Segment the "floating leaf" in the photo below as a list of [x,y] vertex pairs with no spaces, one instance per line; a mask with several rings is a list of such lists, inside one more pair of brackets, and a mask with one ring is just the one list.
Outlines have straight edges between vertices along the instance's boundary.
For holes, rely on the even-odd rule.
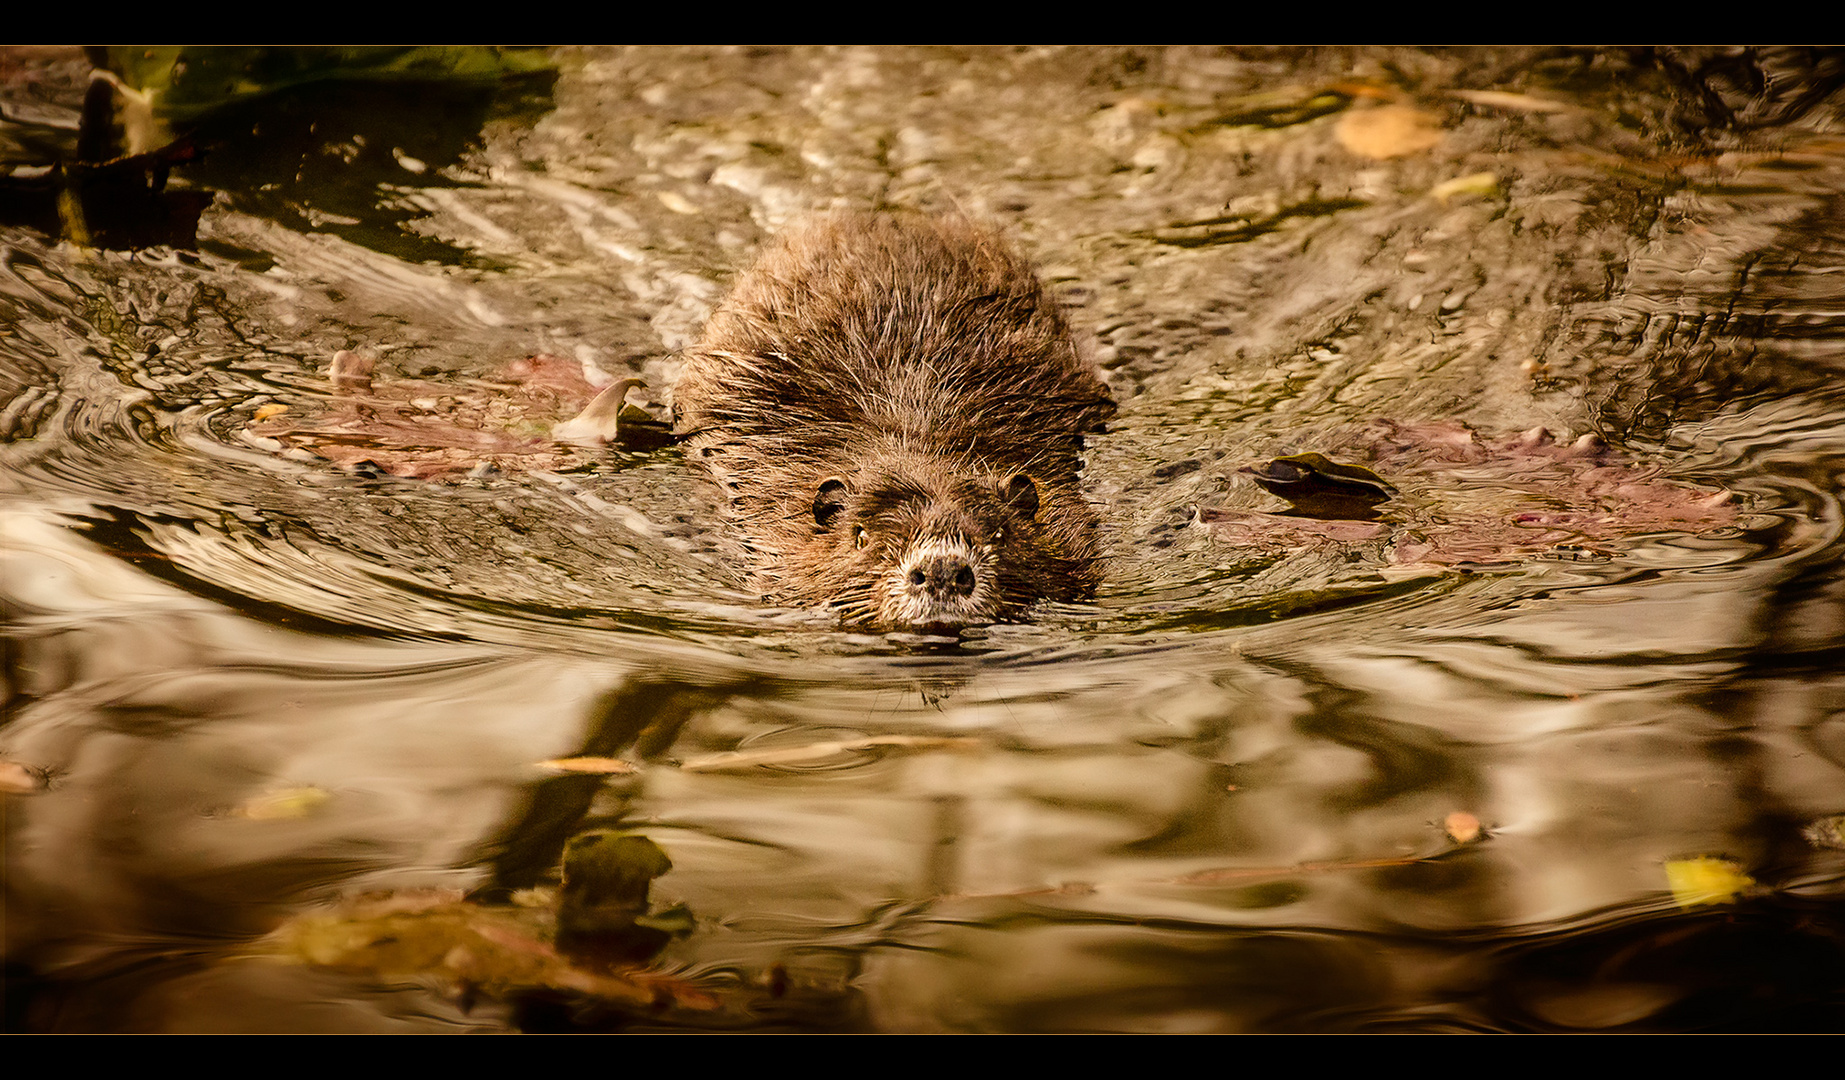
[[1802,831],[1802,836],[1815,847],[1845,850],[1845,815],[1834,815],[1815,820],[1807,825]]
[[[1593,557],[1613,543],[1648,533],[1675,531],[1703,533],[1736,525],[1741,515],[1737,500],[1727,493],[1667,480],[1657,468],[1626,462],[1593,433],[1571,440],[1539,427],[1508,437],[1486,438],[1455,422],[1404,424],[1377,419],[1360,431],[1328,439],[1327,448],[1374,464],[1410,489],[1387,507],[1388,519],[1358,509],[1331,507],[1354,517],[1317,520],[1304,513],[1262,514],[1222,507],[1204,508],[1200,518],[1220,541],[1273,550],[1300,549],[1332,540],[1343,544],[1388,537],[1386,558],[1395,565],[1443,566],[1500,564],[1533,557]],[[1288,471],[1262,466],[1270,490],[1282,491],[1274,482],[1314,473],[1308,454],[1275,460],[1293,464]]]
[[556,440],[593,446],[614,443],[629,449],[650,449],[671,442],[671,425],[643,408],[626,400],[630,391],[645,386],[641,379],[621,379],[603,390],[577,416],[552,426],[551,435]]
[[16,762],[0,760],[0,793],[11,794],[33,794],[43,789],[46,785],[41,775]]
[[1480,838],[1484,831],[1480,821],[1475,815],[1464,811],[1456,811],[1449,814],[1444,820],[1444,832],[1457,844],[1468,844]]
[[1530,112],[1562,112],[1572,110],[1572,106],[1564,103],[1512,92],[1488,90],[1455,90],[1449,92],[1451,96],[1479,106]]
[[1675,900],[1682,908],[1732,903],[1735,897],[1755,884],[1734,861],[1723,857],[1701,856],[1688,859],[1670,861],[1665,864],[1666,877]]
[[713,772],[764,766],[784,766],[819,762],[845,754],[880,747],[897,747],[923,749],[956,748],[980,745],[979,739],[957,736],[919,736],[889,735],[759,750],[727,752],[686,761],[681,766],[682,771]]
[[318,787],[304,785],[274,790],[252,797],[237,808],[235,815],[251,820],[286,820],[306,817],[331,798],[329,793]]
[[245,433],[254,440],[270,440],[287,450],[307,451],[347,468],[370,467],[399,477],[429,479],[457,476],[474,470],[512,472],[566,469],[593,457],[590,451],[559,444],[548,436],[553,423],[580,410],[595,394],[580,362],[544,355],[522,358],[481,379],[445,382],[378,377],[371,357],[343,350],[334,357],[327,374],[337,392],[326,412],[317,416],[278,414],[250,421]]
[[372,392],[372,381],[376,365],[375,358],[348,350],[340,350],[333,356],[329,369],[329,378],[337,388],[366,393]]
[[570,758],[545,760],[537,763],[540,767],[571,773],[616,775],[632,774],[638,771],[638,767],[630,762],[615,758],[586,756]]
[[1349,111],[1340,118],[1335,134],[1346,149],[1362,157],[1380,159],[1399,157],[1431,149],[1439,145],[1444,137],[1438,118],[1430,113],[1406,105],[1384,105],[1379,107]]
[[1492,198],[1500,193],[1499,179],[1493,172],[1476,172],[1447,180],[1430,189],[1429,195],[1444,204],[1457,195],[1473,195],[1485,198]]
[[1303,453],[1245,467],[1238,471],[1248,474],[1264,489],[1289,501],[1297,511],[1307,516],[1338,520],[1372,520],[1377,516],[1374,506],[1398,494],[1396,489],[1373,472],[1362,467],[1335,462],[1318,453]]

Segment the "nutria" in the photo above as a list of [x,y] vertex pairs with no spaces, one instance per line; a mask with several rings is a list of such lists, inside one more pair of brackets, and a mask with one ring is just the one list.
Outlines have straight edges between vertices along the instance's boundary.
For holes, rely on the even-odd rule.
[[1099,578],[1097,520],[1078,490],[1082,436],[1100,429],[1115,407],[1097,373],[1074,349],[1064,317],[1028,265],[997,233],[962,218],[861,214],[824,218],[783,236],[743,275],[686,356],[675,394],[677,425],[731,496],[731,509],[772,601],[830,605],[855,624],[879,628],[946,629],[1017,618],[1038,599],[1073,601],[1092,595]]

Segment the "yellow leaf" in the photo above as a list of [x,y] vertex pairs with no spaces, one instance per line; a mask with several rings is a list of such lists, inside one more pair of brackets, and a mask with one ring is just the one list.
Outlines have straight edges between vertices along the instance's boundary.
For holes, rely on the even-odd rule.
[[1755,884],[1734,861],[1723,857],[1702,856],[1688,859],[1668,861],[1665,865],[1666,877],[1676,902],[1684,909],[1697,906],[1732,903],[1737,895]]
[[272,790],[246,800],[237,810],[237,815],[250,820],[280,820],[306,817],[331,797],[324,789],[306,785]]
[[1443,203],[1457,195],[1475,195],[1485,198],[1490,198],[1498,195],[1500,190],[1497,176],[1490,172],[1479,172],[1453,178],[1436,185],[1430,189],[1430,196]]
[[538,762],[538,766],[564,772],[596,774],[630,774],[638,771],[634,764],[619,759],[604,757],[573,757],[575,758],[555,759]]

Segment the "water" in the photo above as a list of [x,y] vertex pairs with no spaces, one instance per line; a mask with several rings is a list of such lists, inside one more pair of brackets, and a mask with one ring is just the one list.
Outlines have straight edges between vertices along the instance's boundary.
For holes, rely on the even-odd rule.
[[[82,250],[20,225],[0,227],[0,366],[8,703],[0,758],[23,767],[6,807],[6,1017],[9,1030],[696,1029],[946,1031],[1836,1030],[1845,1000],[1840,854],[1826,829],[1845,808],[1839,493],[1845,156],[1833,53],[652,49],[556,54],[556,79],[486,91],[348,91],[255,103],[269,134],[232,136],[178,179],[213,191],[195,252]],[[1030,252],[1107,372],[1121,415],[1089,449],[1088,487],[1109,528],[1110,576],[1096,600],[947,640],[846,632],[821,613],[761,608],[734,564],[715,491],[675,453],[557,449],[421,480],[389,472],[434,450],[358,441],[385,468],[342,467],[325,439],[271,437],[266,405],[323,436],[343,401],[324,373],[337,350],[364,349],[419,424],[518,399],[504,369],[537,352],[670,386],[673,360],[758,243],[805,212],[837,205],[956,208],[1004,223]],[[650,901],[690,916],[647,969],[676,987],[651,1008],[540,976],[500,978],[452,950],[419,967],[366,955],[308,964],[273,933],[330,912],[365,931],[351,898],[474,897],[461,911],[501,913],[514,890],[555,885],[565,842],[599,827],[648,836],[672,859]],[[1370,463],[1403,492],[1374,527],[1289,521],[1239,467],[1310,450]],[[69,115],[82,65],[39,57],[8,69],[8,116]],[[1420,108],[1440,140],[1391,158],[1354,153],[1355,116],[1391,106]],[[1722,904],[1675,901],[1667,873],[1706,857],[1753,882]],[[621,756],[636,772],[563,775],[538,763],[574,755]]]

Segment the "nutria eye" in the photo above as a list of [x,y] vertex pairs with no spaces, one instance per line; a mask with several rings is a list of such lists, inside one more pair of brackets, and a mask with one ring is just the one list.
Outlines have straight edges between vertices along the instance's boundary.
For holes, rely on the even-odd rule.
[[854,542],[855,548],[862,550],[869,545],[869,535],[867,530],[862,526],[856,526],[854,529]]

